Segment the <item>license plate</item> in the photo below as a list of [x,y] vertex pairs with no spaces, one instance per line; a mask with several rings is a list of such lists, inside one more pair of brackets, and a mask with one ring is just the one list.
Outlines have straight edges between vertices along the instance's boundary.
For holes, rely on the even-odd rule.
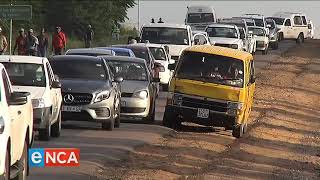
[[62,109],[62,111],[69,112],[81,112],[81,107],[75,106],[63,106]]
[[197,115],[198,118],[209,118],[209,109],[198,108]]
[[126,106],[126,101],[121,101],[121,106]]

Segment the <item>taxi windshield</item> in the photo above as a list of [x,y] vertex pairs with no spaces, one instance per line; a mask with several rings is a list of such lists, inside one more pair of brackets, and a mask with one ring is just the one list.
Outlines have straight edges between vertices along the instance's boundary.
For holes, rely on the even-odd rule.
[[233,58],[196,52],[185,52],[182,56],[179,63],[178,68],[175,75],[178,78],[188,79],[201,81],[206,82],[212,82],[218,84],[226,85],[236,87],[243,87],[244,77],[244,66],[243,61]]

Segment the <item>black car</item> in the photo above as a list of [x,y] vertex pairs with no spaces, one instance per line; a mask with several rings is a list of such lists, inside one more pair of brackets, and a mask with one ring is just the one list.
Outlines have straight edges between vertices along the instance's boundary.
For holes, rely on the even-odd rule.
[[111,130],[115,127],[120,127],[120,99],[121,95],[119,83],[122,81],[122,77],[113,77],[112,73],[108,66],[103,58],[99,57],[72,55],[62,55],[60,56],[54,56],[49,59],[54,72],[57,74],[62,84],[62,95],[63,99],[62,108],[62,116],[63,120],[93,121],[102,123],[102,129]]

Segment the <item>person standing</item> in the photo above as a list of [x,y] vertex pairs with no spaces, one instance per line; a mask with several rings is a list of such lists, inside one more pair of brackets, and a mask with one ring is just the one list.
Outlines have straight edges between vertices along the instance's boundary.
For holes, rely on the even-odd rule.
[[39,37],[37,37],[39,41],[38,52],[38,56],[41,57],[45,57],[47,56],[48,46],[48,37],[46,33],[44,28],[42,28],[41,33],[37,36]]
[[16,48],[18,48],[18,55],[27,55],[27,41],[25,32],[23,28],[22,27],[19,31],[19,35],[16,39],[15,44],[13,51],[13,56],[15,53]]
[[30,56],[36,56],[37,54],[37,50],[39,43],[39,42],[36,36],[34,36],[34,32],[33,29],[29,29],[28,34],[26,38],[27,40],[26,39],[27,54]]
[[158,23],[164,23],[161,17],[160,16]]
[[2,29],[0,26],[0,55],[1,55],[5,54],[3,53],[6,52],[8,45],[6,37],[2,34]]
[[155,23],[155,21],[153,17],[151,20],[151,23]]
[[52,43],[52,50],[54,53],[54,55],[62,55],[64,50],[65,50],[66,46],[66,38],[65,34],[61,31],[61,27],[59,26],[58,26],[56,27],[56,31],[54,35],[53,34]]
[[92,46],[92,42],[94,34],[93,30],[91,25],[89,24],[85,34],[84,41],[85,39],[85,46],[86,48],[90,48]]

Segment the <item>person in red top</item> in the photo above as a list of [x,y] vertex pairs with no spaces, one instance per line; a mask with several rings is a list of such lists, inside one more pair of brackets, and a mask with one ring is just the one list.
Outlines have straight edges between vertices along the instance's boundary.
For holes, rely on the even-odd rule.
[[25,33],[23,28],[22,27],[19,31],[19,35],[16,39],[15,44],[13,51],[13,56],[14,54],[14,53],[17,47],[18,47],[18,55],[27,55],[27,49],[26,45],[27,41]]
[[61,31],[61,27],[57,26],[59,27],[56,27],[56,32],[53,36],[52,41],[52,49],[55,55],[62,55],[64,50],[65,50],[66,46],[66,38],[65,34]]

